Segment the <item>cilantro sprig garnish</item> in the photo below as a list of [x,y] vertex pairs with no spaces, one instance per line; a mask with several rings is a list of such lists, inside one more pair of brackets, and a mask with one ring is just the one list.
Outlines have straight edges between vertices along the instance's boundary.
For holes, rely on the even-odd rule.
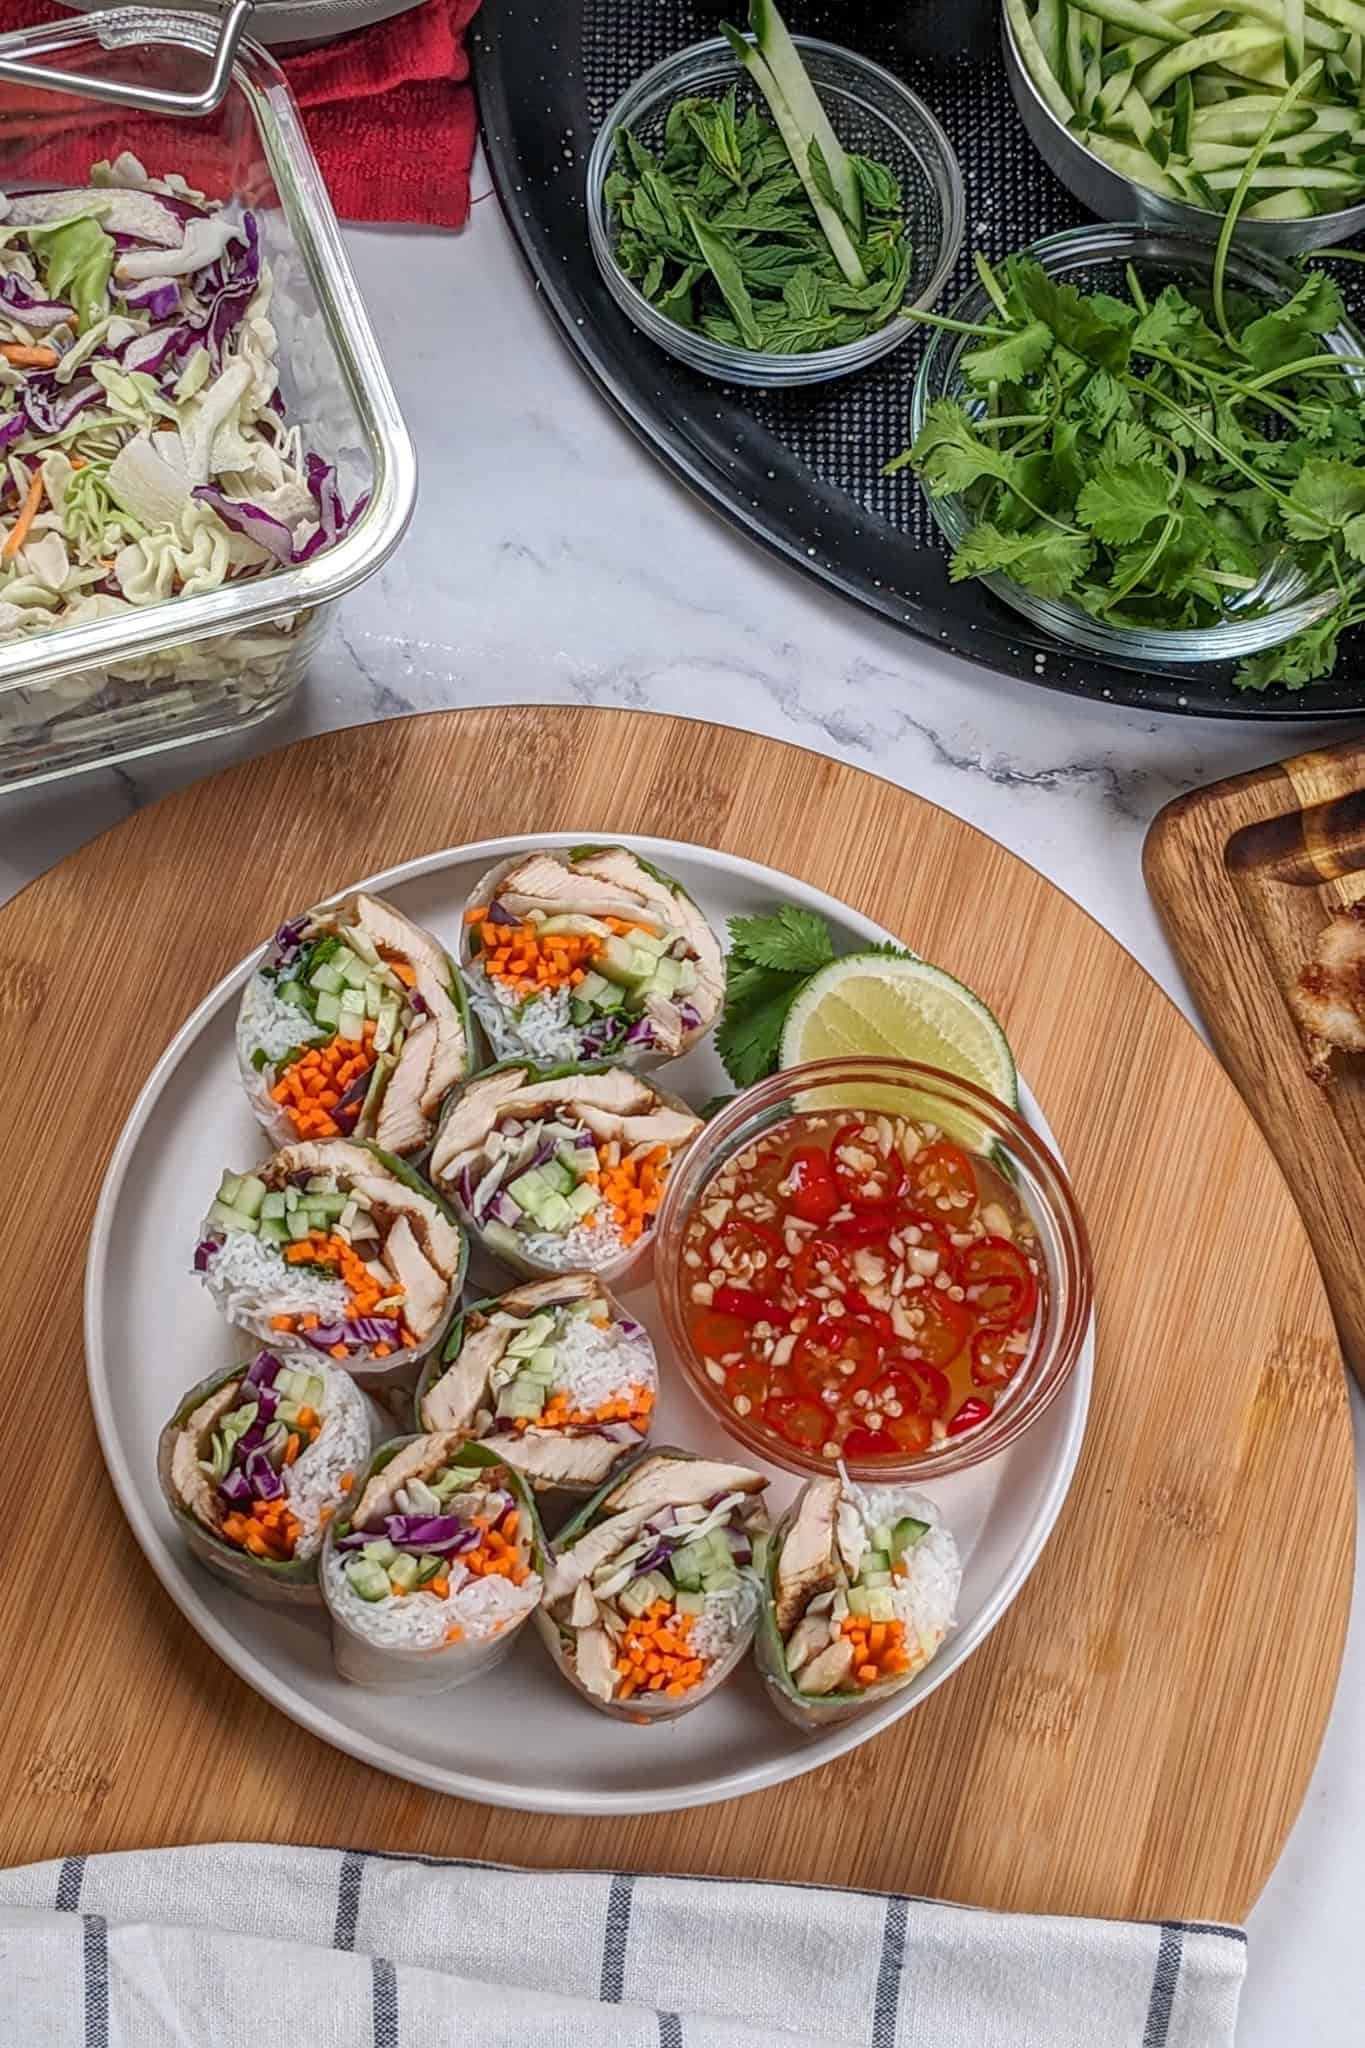
[[1168,629],[1212,627],[1276,565],[1297,568],[1310,585],[1337,593],[1331,614],[1299,637],[1241,663],[1234,679],[1244,689],[1299,688],[1331,673],[1341,632],[1365,617],[1365,409],[1352,378],[1362,359],[1335,353],[1324,343],[1345,317],[1340,291],[1327,274],[1313,271],[1288,301],[1274,307],[1227,287],[1220,264],[1211,292],[1171,284],[1150,300],[1130,264],[1124,294],[1079,291],[1020,254],[995,271],[978,257],[978,268],[997,317],[967,331],[975,344],[960,357],[965,395],[934,401],[913,446],[886,467],[911,466],[931,494],[963,497],[974,519],[950,563],[954,581],[998,573],[1048,598],[1066,598],[1116,626]]
[[[741,1089],[778,1069],[783,1026],[794,1001],[806,983],[835,957],[831,928],[818,913],[786,903],[770,914],[730,918],[724,1009],[716,1035],[717,1050],[729,1076]],[[859,952],[908,957],[902,948],[885,943],[861,947]],[[719,1104],[708,1104],[708,1113]]]

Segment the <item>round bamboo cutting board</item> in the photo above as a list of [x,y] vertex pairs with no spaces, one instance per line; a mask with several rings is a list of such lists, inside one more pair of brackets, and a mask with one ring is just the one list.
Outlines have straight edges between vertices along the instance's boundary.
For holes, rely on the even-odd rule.
[[[247,764],[144,811],[58,866],[0,912],[0,1006],[9,1066],[0,1161],[8,1208],[0,1462],[11,1478],[3,1616],[8,1691],[0,1748],[3,1862],[219,1838],[256,1838],[485,1857],[515,1863],[707,1872],[866,1885],[1010,1908],[1148,1917],[1240,1919],[1265,1881],[1302,1798],[1329,1711],[1345,1633],[1354,1535],[1351,1432],[1340,1352],[1306,1236],[1256,1126],[1210,1055],[1140,968],[1063,894],[968,826],[880,780],[803,751],[707,725],[616,711],[499,708],[420,717],[328,735]],[[563,828],[688,838],[774,865],[837,894],[973,985],[1001,1017],[1064,1148],[1095,1240],[1099,1353],[1089,1433],[1073,1491],[1040,1567],[987,1645],[917,1712],[837,1764],[730,1806],[606,1823],[482,1810],[390,1780],[323,1746],[237,1682],[182,1622],[137,1550],[104,1475],[85,1396],[80,1339],[82,1257],[95,1198],[113,1140],[164,1041],[210,985],[288,910],[367,872],[458,841]]]

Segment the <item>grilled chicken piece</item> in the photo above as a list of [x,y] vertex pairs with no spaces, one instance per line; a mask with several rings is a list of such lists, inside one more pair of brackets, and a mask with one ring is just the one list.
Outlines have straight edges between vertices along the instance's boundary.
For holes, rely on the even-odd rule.
[[420,961],[439,982],[446,982],[451,971],[442,951],[430,937],[383,899],[360,893],[345,907],[383,957],[399,959],[412,966],[415,974]]
[[[424,1478],[440,1469],[461,1445],[463,1438],[458,1432],[428,1434],[417,1439],[397,1453],[390,1463],[370,1478],[355,1509],[352,1522],[355,1528],[367,1529],[394,1511],[397,1492],[411,1479]],[[484,1478],[483,1470],[472,1476],[471,1483]]]
[[525,1117],[560,1105],[571,1105],[579,1112],[603,1112],[614,1120],[609,1136],[619,1135],[614,1124],[656,1112],[657,1098],[648,1085],[624,1069],[561,1077],[526,1085],[531,1069],[522,1065],[476,1079],[462,1092],[438,1137],[431,1159],[432,1174],[440,1178],[460,1156],[478,1149],[495,1123],[503,1116]]
[[836,1525],[837,1547],[849,1581],[856,1581],[865,1551],[870,1547],[865,1525],[861,1516],[852,1502],[841,1499],[838,1503]]
[[597,1621],[599,1609],[590,1585],[583,1581],[574,1591],[568,1617],[571,1626],[582,1629],[592,1625]]
[[548,1484],[595,1485],[604,1480],[622,1451],[621,1445],[601,1436],[539,1431],[533,1426],[523,1433],[509,1432],[493,1434],[482,1439],[486,1446],[529,1478]]
[[430,1020],[425,1020],[405,1037],[398,1063],[382,1093],[375,1135],[376,1142],[387,1150],[400,1155],[420,1149],[429,1135],[430,1121],[422,1106],[437,1042],[436,1027]]
[[586,1533],[570,1548],[559,1553],[550,1564],[545,1579],[545,1601],[549,1606],[573,1593],[576,1588],[632,1541],[651,1513],[649,1506],[641,1506],[630,1511],[613,1514]]
[[467,1332],[458,1355],[447,1370],[430,1388],[423,1399],[422,1414],[426,1428],[433,1430],[467,1430],[483,1400],[489,1377],[502,1358],[512,1332],[507,1328],[485,1323],[478,1328]]
[[801,1691],[812,1696],[823,1696],[837,1690],[850,1674],[853,1668],[854,1648],[849,1637],[842,1635],[811,1661],[800,1674],[798,1683]]
[[548,853],[536,853],[512,870],[495,889],[495,898],[512,916],[524,916],[534,909],[559,914],[581,914],[599,917],[614,915],[626,918],[638,917],[643,904],[636,892],[589,876],[583,868],[570,868],[565,862]]
[[1321,932],[1311,960],[1304,966],[1289,992],[1289,1003],[1307,1041],[1310,1075],[1324,1086],[1330,1081],[1332,1052],[1365,1053],[1365,903],[1357,903],[1333,916]]
[[435,1036],[435,1048],[430,1062],[421,1103],[428,1120],[434,1116],[447,1092],[462,1078],[466,1066],[467,1046],[462,1018],[444,977],[447,970],[438,975],[424,959],[414,964],[415,982],[414,991],[426,1006]]
[[833,1625],[828,1615],[806,1615],[797,1625],[785,1647],[785,1661],[789,1673],[796,1673],[819,1653],[830,1645]]
[[779,1633],[785,1638],[805,1612],[812,1599],[839,1583],[834,1553],[836,1518],[840,1497],[840,1482],[834,1477],[813,1479],[806,1487],[776,1563],[775,1586],[775,1617]]
[[460,1095],[439,1134],[431,1156],[431,1173],[439,1178],[453,1160],[477,1147],[491,1128],[502,1105],[520,1091],[530,1071],[528,1067],[515,1067],[492,1073],[470,1082]]
[[198,1461],[211,1450],[213,1433],[219,1421],[235,1404],[241,1385],[241,1380],[230,1380],[204,1400],[186,1419],[176,1439],[172,1452],[171,1475],[172,1483],[185,1507],[205,1526],[216,1532],[221,1521],[215,1486]]
[[390,1228],[384,1241],[384,1258],[404,1292],[403,1320],[420,1341],[438,1326],[447,1303],[449,1284],[424,1255],[406,1215],[399,1215]]
[[603,1291],[596,1275],[589,1273],[558,1276],[530,1283],[509,1292],[498,1300],[497,1310],[521,1317],[529,1317],[541,1310],[601,1295]]
[[447,1282],[461,1264],[462,1240],[459,1230],[449,1222],[435,1202],[388,1172],[365,1146],[342,1139],[321,1141],[307,1140],[281,1148],[271,1163],[273,1176],[282,1182],[293,1172],[321,1173],[332,1172],[344,1177],[375,1206],[382,1227],[388,1216],[406,1215],[424,1255]]
[[616,847],[582,861],[575,870],[579,876],[591,876],[628,889],[668,928],[678,931],[690,942],[699,981],[692,1001],[703,1017],[712,1014],[719,1006],[723,992],[724,972],[720,945],[702,913],[685,893],[674,892],[651,876],[626,849]]
[[753,1469],[708,1460],[667,1457],[661,1454],[644,1459],[609,1496],[605,1504],[616,1513],[633,1509],[644,1509],[646,1517],[661,1507],[700,1504],[714,1496],[735,1492],[754,1493],[763,1491],[768,1481]]
[[594,1625],[578,1632],[574,1652],[574,1664],[579,1681],[593,1697],[606,1701],[613,1697],[617,1684],[610,1639],[602,1627]]

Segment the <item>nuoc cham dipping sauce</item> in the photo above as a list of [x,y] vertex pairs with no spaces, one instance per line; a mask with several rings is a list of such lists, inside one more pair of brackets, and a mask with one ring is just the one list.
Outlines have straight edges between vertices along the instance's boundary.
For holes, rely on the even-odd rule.
[[806,1453],[860,1461],[918,1455],[983,1423],[1030,1353],[1044,1271],[1036,1235],[1012,1187],[985,1159],[958,1146],[932,1125],[901,1116],[841,1111],[792,1115],[728,1160],[705,1186],[683,1232],[681,1297],[694,1343],[708,1376],[739,1417]]

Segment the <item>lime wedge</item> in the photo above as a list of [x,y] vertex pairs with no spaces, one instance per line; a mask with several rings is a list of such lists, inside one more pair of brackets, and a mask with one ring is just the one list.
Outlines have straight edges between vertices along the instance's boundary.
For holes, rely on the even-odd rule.
[[1019,1107],[1016,1066],[1003,1030],[990,1010],[968,988],[941,969],[921,959],[862,953],[839,958],[815,974],[798,995],[786,1019],[779,1052],[783,1069],[818,1059],[881,1056],[918,1061],[972,1081],[1013,1109]]

